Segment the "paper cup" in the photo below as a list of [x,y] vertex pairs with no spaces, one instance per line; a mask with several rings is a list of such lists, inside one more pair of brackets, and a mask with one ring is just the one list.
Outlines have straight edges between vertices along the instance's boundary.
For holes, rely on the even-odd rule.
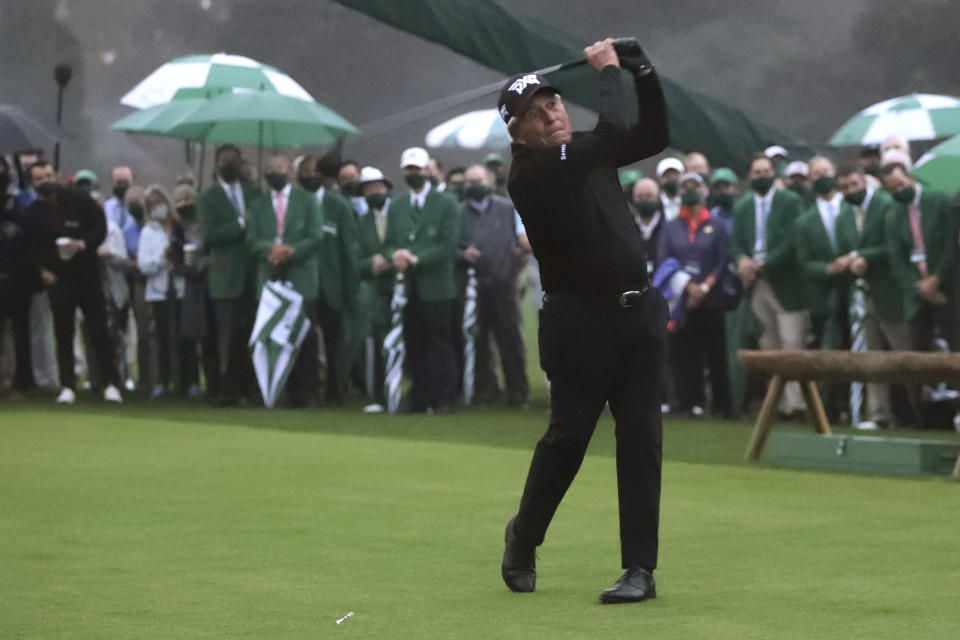
[[73,257],[74,253],[68,246],[72,239],[68,237],[59,237],[55,240],[59,255],[62,260],[69,260]]
[[184,263],[189,266],[195,266],[199,259],[199,246],[195,243],[187,243],[183,245],[184,259]]

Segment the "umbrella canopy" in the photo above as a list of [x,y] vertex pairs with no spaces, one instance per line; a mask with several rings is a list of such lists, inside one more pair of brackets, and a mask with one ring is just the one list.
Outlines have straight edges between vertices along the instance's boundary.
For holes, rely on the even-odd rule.
[[930,140],[960,133],[960,99],[948,96],[915,93],[877,103],[859,112],[838,129],[829,143],[836,146],[878,144],[893,134],[911,140]]
[[485,109],[466,113],[445,122],[432,129],[427,133],[425,142],[428,147],[439,147],[473,149],[488,148],[504,148],[510,146],[510,139],[506,126],[496,109]]
[[914,167],[913,174],[925,184],[936,190],[952,195],[960,189],[960,135],[957,135],[933,147],[918,160]]
[[18,107],[0,103],[0,152],[17,151],[39,148],[53,144],[56,140],[56,136]]
[[262,289],[254,327],[249,343],[256,377],[266,406],[272,409],[295,363],[297,354],[312,324],[304,312],[302,296],[286,283],[267,282]]
[[158,68],[123,97],[121,103],[135,108],[142,109],[169,102],[175,99],[203,97],[214,95],[220,91],[241,88],[271,92],[312,102],[313,98],[303,87],[286,74],[273,67],[243,56],[218,53],[210,55],[194,55],[175,59]]
[[264,91],[235,92],[213,97],[184,116],[177,125],[167,130],[164,135],[219,144],[227,143],[274,148],[332,143],[345,134],[359,132],[352,124],[335,112],[317,103]]
[[131,113],[113,124],[111,128],[133,134],[160,135],[165,135],[201,106],[206,103],[206,99],[196,98],[186,98],[150,107]]

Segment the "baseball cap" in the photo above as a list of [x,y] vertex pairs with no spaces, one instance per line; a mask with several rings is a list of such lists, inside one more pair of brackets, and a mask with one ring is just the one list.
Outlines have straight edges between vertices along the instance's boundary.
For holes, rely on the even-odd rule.
[[498,111],[504,122],[509,125],[511,119],[521,117],[528,107],[530,102],[536,93],[543,90],[548,90],[560,95],[560,90],[550,84],[543,75],[531,73],[523,73],[512,77],[506,82],[500,92],[497,105]]
[[74,183],[78,182],[82,180],[86,180],[93,184],[97,184],[98,180],[96,173],[89,169],[81,169],[74,174]]
[[700,174],[693,172],[686,172],[681,175],[677,183],[681,185],[688,180],[692,180],[698,183],[699,185],[704,186],[704,182],[703,178]]
[[769,158],[773,158],[779,155],[779,156],[788,157],[789,155],[786,149],[779,145],[773,145],[768,147],[764,151],[764,155]]
[[619,172],[619,176],[620,184],[624,186],[629,184],[633,184],[642,179],[644,175],[639,170],[633,169],[621,169]]
[[378,169],[374,167],[368,166],[361,169],[360,181],[361,185],[363,184],[380,181],[385,183],[389,189],[393,187],[392,182],[384,176],[384,174]]
[[787,165],[784,175],[787,176],[800,175],[806,177],[809,173],[808,165],[806,163],[799,161],[793,161]]
[[725,167],[721,167],[714,170],[710,178],[710,183],[713,184],[720,182],[727,182],[733,184],[737,183],[738,179],[735,173],[732,169]]
[[424,149],[420,147],[411,147],[402,152],[400,167],[415,166],[421,168],[421,169],[427,166],[430,157],[428,152]]
[[502,157],[497,153],[489,153],[483,157],[482,163],[485,165],[494,164],[498,164],[503,165],[504,161]]
[[669,157],[663,159],[657,164],[656,171],[657,176],[660,177],[667,171],[672,169],[677,171],[680,173],[684,173],[684,167],[682,163],[678,158]]

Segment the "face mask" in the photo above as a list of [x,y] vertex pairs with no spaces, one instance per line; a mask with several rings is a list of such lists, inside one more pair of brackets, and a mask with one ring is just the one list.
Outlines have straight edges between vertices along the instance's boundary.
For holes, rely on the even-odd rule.
[[909,186],[892,195],[894,199],[903,204],[908,205],[912,203],[916,194],[915,187]]
[[240,165],[235,163],[230,163],[220,167],[219,173],[224,182],[231,184],[237,180],[240,176]]
[[790,184],[787,188],[803,198],[805,198],[807,193],[807,189],[803,183],[794,183]]
[[85,193],[90,194],[93,189],[93,184],[86,180],[82,180],[76,183],[76,188]]
[[418,191],[424,186],[426,179],[424,175],[420,174],[407,174],[404,178],[405,183],[414,191]]
[[361,183],[358,181],[347,181],[349,182],[344,182],[341,186],[342,193],[349,197],[362,197],[361,188]]
[[188,205],[184,205],[177,208],[177,212],[182,219],[187,220],[193,219],[195,217],[196,209],[195,205],[192,204]]
[[129,187],[129,185],[125,183],[119,183],[114,186],[112,191],[114,195],[118,200],[122,202],[125,195]]
[[287,185],[287,176],[282,173],[270,172],[265,175],[265,180],[273,190],[280,191]]
[[835,188],[836,184],[835,178],[828,176],[821,176],[813,184],[814,191],[819,195],[827,195]]
[[663,183],[662,188],[665,193],[672,198],[675,197],[678,191],[678,183],[675,181],[671,181]]
[[151,209],[150,213],[151,219],[161,222],[165,221],[168,218],[169,212],[167,205],[163,204],[158,204]]
[[316,192],[322,185],[322,179],[318,177],[307,177],[305,178],[301,178],[299,182],[304,189],[311,192]]
[[636,207],[641,217],[647,219],[653,216],[659,209],[659,203],[653,202],[641,202],[636,204]]
[[853,205],[858,206],[862,205],[865,200],[867,193],[867,189],[863,189],[851,195],[845,196],[845,200],[849,203]]
[[128,208],[130,213],[138,223],[142,223],[144,216],[144,211],[142,206],[138,204],[131,204]]
[[469,185],[464,190],[464,196],[468,199],[476,201],[482,201],[490,193],[490,189],[488,187],[481,185]]
[[701,199],[701,196],[698,190],[694,189],[688,189],[684,190],[681,196],[681,202],[685,205],[695,205],[699,203]]
[[753,179],[750,184],[752,189],[761,196],[767,194],[774,183],[774,178],[769,176]]
[[726,193],[719,193],[714,195],[714,203],[723,209],[727,210],[731,209],[734,202],[734,198],[732,194]]
[[784,161],[776,161],[772,163],[778,176],[783,176],[784,172],[786,169],[787,163]]
[[371,209],[382,209],[386,202],[387,198],[387,194],[381,193],[376,193],[378,194],[373,194],[365,198],[368,205]]
[[465,185],[461,184],[457,184],[452,187],[450,192],[461,202],[465,199],[466,195],[466,189]]

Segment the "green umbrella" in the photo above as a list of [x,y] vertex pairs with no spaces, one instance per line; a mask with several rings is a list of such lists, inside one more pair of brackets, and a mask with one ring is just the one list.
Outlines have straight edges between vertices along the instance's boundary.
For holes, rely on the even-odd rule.
[[932,148],[917,161],[913,171],[914,175],[924,183],[934,189],[948,194],[952,194],[960,190],[960,135],[956,135]]
[[960,133],[960,100],[950,96],[914,93],[877,103],[859,112],[838,129],[830,140],[830,144],[835,146],[879,144],[893,134],[909,140],[930,140]]
[[133,134],[156,135],[167,135],[170,130],[181,123],[185,118],[207,102],[203,98],[185,98],[147,108],[131,113],[114,123],[110,128]]
[[357,128],[335,112],[319,104],[272,92],[236,91],[212,98],[183,118],[181,122],[167,131],[164,135],[219,144],[227,143],[275,148],[332,143],[345,134],[358,132]]

